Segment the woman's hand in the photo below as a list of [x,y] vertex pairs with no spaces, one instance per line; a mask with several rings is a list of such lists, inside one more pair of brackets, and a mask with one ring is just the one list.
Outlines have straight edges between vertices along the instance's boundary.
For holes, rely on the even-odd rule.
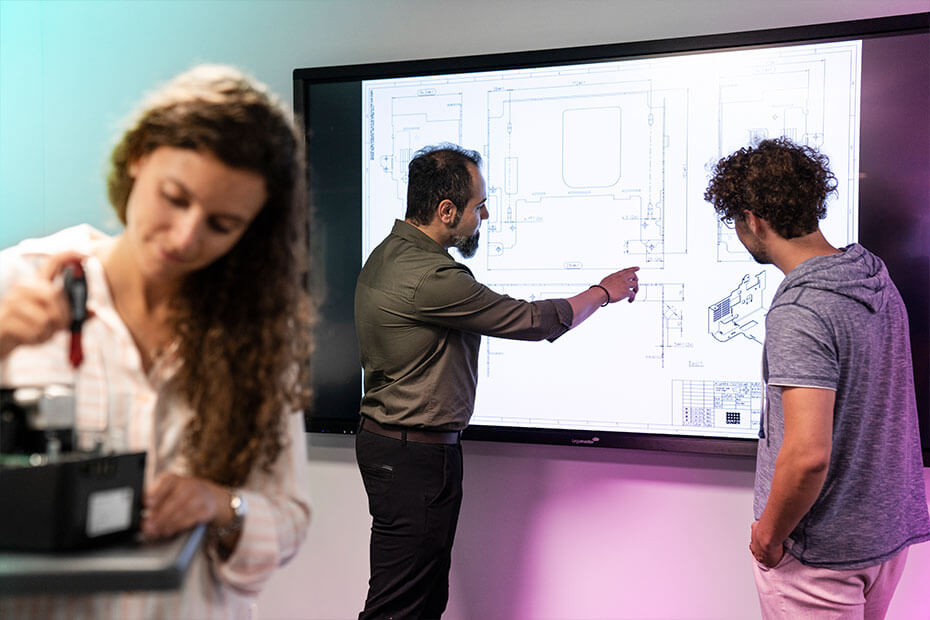
[[4,358],[17,347],[24,345],[35,345],[47,342],[56,332],[70,327],[71,313],[66,296],[60,284],[55,282],[55,278],[67,262],[85,258],[82,254],[75,252],[66,252],[51,257],[39,271],[36,278],[13,285],[0,302],[0,359]]
[[207,522],[217,526],[222,526],[232,521],[233,517],[229,504],[231,495],[229,491],[223,487],[205,479],[166,472],[157,477],[149,490],[145,493],[142,532],[148,538],[156,539],[169,537],[203,522]]

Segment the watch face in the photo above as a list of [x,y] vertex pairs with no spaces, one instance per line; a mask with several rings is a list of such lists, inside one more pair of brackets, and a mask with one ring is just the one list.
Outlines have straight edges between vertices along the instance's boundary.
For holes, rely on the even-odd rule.
[[230,502],[230,506],[234,514],[237,521],[241,521],[245,516],[247,512],[247,505],[243,497],[237,493],[234,493]]

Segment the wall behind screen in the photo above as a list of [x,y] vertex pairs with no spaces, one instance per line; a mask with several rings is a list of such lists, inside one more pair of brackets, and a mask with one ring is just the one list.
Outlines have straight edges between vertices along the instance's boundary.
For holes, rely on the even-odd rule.
[[[111,135],[143,90],[198,61],[232,62],[249,69],[289,101],[293,67],[433,57],[638,40],[874,17],[929,10],[926,0],[788,0],[642,1],[474,0],[470,2],[323,0],[303,2],[22,2],[0,1],[0,246],[81,221],[116,230],[105,205],[102,173]],[[751,461],[689,455],[467,443],[465,497],[452,571],[452,595],[446,620],[492,619],[619,618],[739,619],[759,617],[746,546],[752,482]],[[367,510],[350,438],[316,436],[310,446],[311,491],[316,509],[308,540],[293,564],[274,577],[259,600],[258,616],[267,620],[349,618],[359,610],[367,582]],[[930,544],[913,548],[888,620],[927,619],[930,600],[925,578],[930,572]]]

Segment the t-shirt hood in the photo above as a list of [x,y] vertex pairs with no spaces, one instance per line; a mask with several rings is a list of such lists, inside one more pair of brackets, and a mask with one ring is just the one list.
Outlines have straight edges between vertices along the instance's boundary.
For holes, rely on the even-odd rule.
[[841,253],[815,257],[804,261],[789,273],[780,285],[773,302],[790,289],[801,287],[817,289],[850,298],[865,306],[872,312],[878,312],[886,303],[887,290],[891,282],[885,264],[876,256],[857,243],[853,243],[841,249]]

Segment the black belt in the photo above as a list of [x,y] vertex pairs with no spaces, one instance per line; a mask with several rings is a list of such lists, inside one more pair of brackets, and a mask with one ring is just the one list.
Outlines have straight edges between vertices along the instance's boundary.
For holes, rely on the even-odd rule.
[[387,427],[366,416],[362,416],[359,428],[375,434],[394,439],[419,443],[442,444],[459,444],[461,432],[456,431],[435,431],[419,429],[410,429],[398,427]]

